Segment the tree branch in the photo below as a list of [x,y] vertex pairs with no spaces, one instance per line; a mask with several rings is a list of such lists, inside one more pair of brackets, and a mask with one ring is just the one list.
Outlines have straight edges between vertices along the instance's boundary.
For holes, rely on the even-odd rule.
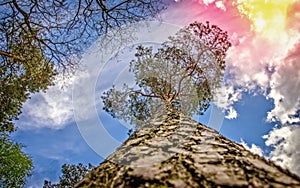
[[157,98],[162,99],[162,97],[158,95],[145,94],[140,91],[131,91],[137,94],[140,94],[141,96],[148,97]]
[[27,26],[30,32],[32,32],[32,29],[30,23],[30,19],[29,21],[30,17],[29,14],[28,14],[20,7],[19,6],[16,0],[13,0],[13,3],[16,9],[23,15],[25,23]]
[[11,53],[0,50],[0,55],[15,59],[15,60],[20,61],[24,61],[24,59],[17,56]]

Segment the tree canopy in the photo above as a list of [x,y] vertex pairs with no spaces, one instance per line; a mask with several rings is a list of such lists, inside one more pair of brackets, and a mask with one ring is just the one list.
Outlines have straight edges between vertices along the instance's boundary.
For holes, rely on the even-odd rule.
[[56,184],[52,184],[51,181],[45,180],[44,183],[43,188],[56,188],[62,187],[67,188],[72,187],[87,175],[87,173],[91,171],[91,170],[95,167],[89,163],[88,166],[86,166],[81,163],[80,163],[76,165],[72,164],[63,164],[62,167],[62,176],[59,177],[60,181]]
[[22,147],[23,146],[19,144],[12,141],[7,135],[1,134],[0,135],[0,187],[21,187],[24,185],[25,181],[25,177],[30,175],[30,172],[32,168],[33,168],[31,159],[25,154],[21,151]]
[[0,96],[2,104],[0,108],[0,131],[3,132],[9,131],[8,132],[14,131],[13,121],[19,118],[17,117],[21,112],[22,105],[29,97],[30,93],[37,92],[41,90],[45,91],[48,86],[52,84],[53,77],[56,75],[56,71],[54,70],[54,66],[50,60],[45,58],[43,54],[43,49],[38,48],[33,42],[33,38],[29,37],[30,33],[22,33],[21,41],[16,41],[16,43],[10,45],[11,52],[18,55],[18,57],[10,58],[5,58],[1,55],[0,84]]
[[214,89],[219,86],[219,84],[222,79],[225,66],[225,58],[226,52],[231,45],[229,41],[227,33],[222,30],[217,26],[204,23],[195,22],[177,32],[174,37],[172,36],[165,42],[161,46],[155,53],[151,47],[138,46],[135,54],[136,59],[130,62],[130,71],[134,74],[136,85],[130,88],[125,82],[123,87],[120,91],[114,86],[109,90],[104,93],[102,97],[104,105],[103,109],[113,116],[137,125],[139,121],[144,122],[150,119],[155,112],[164,105],[170,106],[189,115],[193,113],[201,114],[208,108],[213,96]]

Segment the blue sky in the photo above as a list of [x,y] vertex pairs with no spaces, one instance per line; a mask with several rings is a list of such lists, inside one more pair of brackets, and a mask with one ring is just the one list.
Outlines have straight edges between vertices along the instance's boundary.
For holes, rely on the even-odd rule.
[[[230,9],[224,9],[214,1],[205,1],[201,4],[194,1],[181,1],[176,3],[162,14],[163,23],[152,22],[147,24],[141,23],[129,27],[121,31],[112,31],[106,36],[100,37],[86,53],[82,60],[83,70],[66,80],[56,79],[57,85],[52,87],[45,93],[36,93],[24,106],[20,121],[16,122],[20,129],[12,137],[17,141],[27,146],[23,150],[32,157],[35,168],[32,177],[28,179],[27,187],[41,187],[45,178],[57,183],[62,164],[91,163],[96,166],[126,138],[127,130],[130,126],[112,119],[110,116],[101,111],[100,94],[112,84],[120,84],[124,81],[130,81],[130,77],[124,70],[128,68],[128,60],[133,58],[130,48],[133,44],[155,44],[163,42],[168,36],[173,34],[181,27],[196,20],[201,21],[208,20],[228,30],[234,45],[228,53],[226,74],[225,75],[224,84],[217,93],[214,103],[225,110],[223,123],[223,115],[213,115],[221,122],[220,133],[232,140],[243,144],[251,150],[258,153],[262,151],[265,156],[296,173],[300,174],[300,144],[298,138],[300,134],[299,117],[291,118],[300,107],[299,93],[300,89],[299,57],[300,51],[296,47],[300,39],[299,35],[289,35],[288,43],[280,39],[272,41],[252,31],[252,27],[242,24],[245,17],[240,17],[235,14],[228,16]],[[129,34],[136,35],[134,40],[120,44],[115,36]],[[209,123],[211,107],[199,121],[205,124]],[[297,31],[300,22],[295,22],[291,31]],[[239,29],[235,30],[238,24]],[[293,125],[288,124],[293,121]]]
[[[60,174],[61,165],[65,163],[70,164],[76,164],[78,163],[98,165],[103,159],[103,157],[95,152],[85,141],[80,133],[76,124],[72,123],[67,125],[63,129],[54,130],[50,128],[31,129],[25,130],[19,130],[14,134],[14,138],[19,142],[25,145],[24,151],[32,157],[34,165],[33,176],[26,181],[28,181],[27,186],[38,187],[42,184],[44,179],[50,180],[53,182],[57,182]],[[248,145],[255,144],[264,150],[267,154],[271,148],[265,145],[265,139],[261,138],[273,128],[273,123],[265,123],[266,112],[272,107],[272,102],[259,95],[255,96],[245,94],[242,101],[235,105],[239,115],[235,120],[229,120],[225,119],[219,132],[226,137],[232,140],[240,143],[243,139]],[[102,117],[105,127],[112,136],[121,142],[123,140],[127,138],[127,131],[128,129],[116,120],[109,117],[103,118]],[[211,108],[205,114],[199,118],[199,121],[205,124],[208,124]],[[99,143],[99,145],[106,145],[106,143]],[[102,137],[99,133],[98,137]]]
[[82,138],[77,127],[75,123],[67,125],[64,129],[55,130],[47,128],[43,128],[36,130],[20,130],[14,133],[14,138],[19,142],[26,146],[23,150],[32,158],[34,166],[33,176],[27,180],[28,182],[27,186],[39,187],[43,184],[43,180],[46,179],[50,180],[53,182],[58,182],[60,174],[61,167],[63,163],[72,164],[76,164],[80,162],[84,164],[90,163],[94,165],[99,164],[103,159],[92,150],[85,142]]

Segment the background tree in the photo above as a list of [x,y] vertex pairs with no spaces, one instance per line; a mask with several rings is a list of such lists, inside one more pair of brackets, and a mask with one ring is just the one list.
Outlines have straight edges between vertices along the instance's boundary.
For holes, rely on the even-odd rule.
[[20,38],[10,45],[10,49],[13,54],[19,54],[15,57],[11,58],[5,58],[1,55],[0,84],[0,96],[2,104],[0,108],[0,132],[10,132],[14,131],[13,121],[19,118],[17,117],[21,112],[22,105],[29,97],[30,93],[37,92],[41,90],[45,91],[48,86],[52,84],[53,77],[57,74],[54,68],[54,64],[48,59],[45,58],[44,53],[44,49],[39,47],[35,45],[34,38],[30,32],[24,32],[20,34]]
[[74,185],[84,177],[87,173],[91,171],[94,166],[89,163],[88,166],[86,166],[81,163],[80,163],[76,165],[72,164],[66,164],[62,165],[62,176],[59,177],[60,181],[56,184],[52,184],[50,181],[46,180],[45,179],[43,188],[58,188],[62,187],[66,188],[70,188],[74,187]]
[[162,105],[166,105],[181,111],[188,115],[195,113],[202,114],[207,109],[212,98],[214,89],[218,86],[222,78],[225,67],[225,53],[231,45],[228,39],[228,35],[217,26],[195,22],[192,24],[176,33],[175,36],[169,38],[155,53],[151,47],[139,46],[135,55],[136,59],[131,62],[130,71],[134,74],[136,85],[130,88],[126,83],[120,91],[113,86],[109,91],[105,92],[102,97],[104,104],[104,110],[114,117],[120,118],[133,124],[139,125],[150,119]]
[[25,177],[30,175],[30,170],[33,168],[31,159],[25,154],[21,151],[22,147],[23,146],[19,144],[12,141],[8,136],[1,133],[0,138],[0,187],[21,187],[24,185],[25,181]]

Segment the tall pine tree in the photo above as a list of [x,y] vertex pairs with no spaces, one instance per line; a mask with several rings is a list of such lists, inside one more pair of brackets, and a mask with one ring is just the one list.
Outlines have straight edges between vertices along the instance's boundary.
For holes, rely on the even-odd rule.
[[137,47],[136,60],[131,62],[131,69],[136,79],[136,86],[130,88],[126,83],[121,91],[114,87],[102,95],[105,110],[114,117],[124,120],[136,125],[135,131],[124,144],[120,147],[81,181],[75,187],[214,187],[285,187],[289,186],[300,187],[300,179],[296,176],[259,156],[247,151],[244,147],[225,138],[216,131],[205,126],[191,119],[192,114],[202,114],[208,107],[214,95],[214,90],[219,86],[225,66],[225,56],[230,44],[227,33],[223,31],[217,26],[195,22],[177,33],[174,37],[170,37],[155,53],[151,48],[141,46]]

